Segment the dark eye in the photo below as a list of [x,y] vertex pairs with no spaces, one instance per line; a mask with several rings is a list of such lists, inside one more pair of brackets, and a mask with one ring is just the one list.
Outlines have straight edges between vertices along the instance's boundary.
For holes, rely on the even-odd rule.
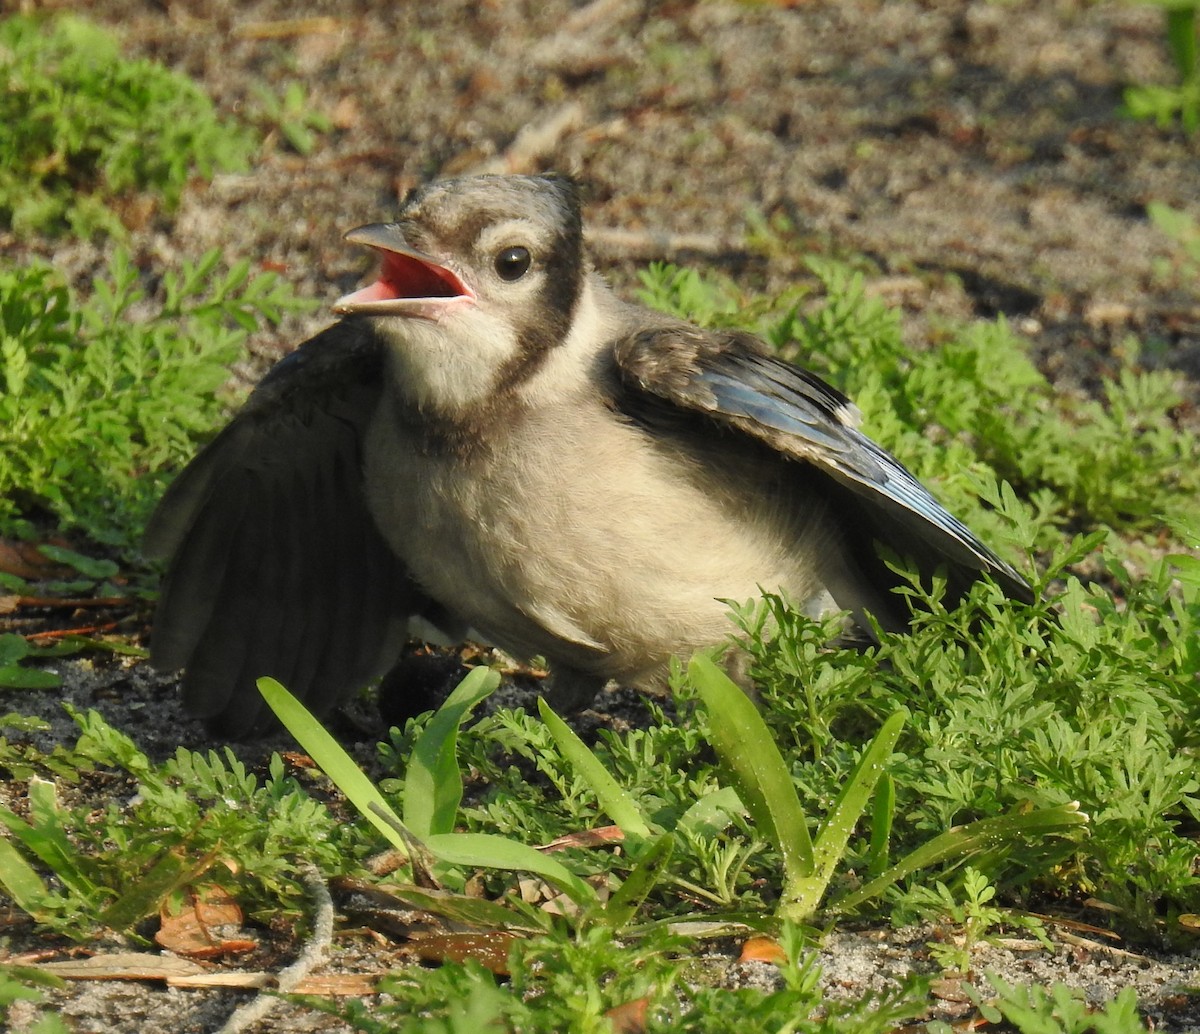
[[529,270],[532,259],[528,249],[521,246],[512,246],[502,250],[495,256],[494,267],[497,274],[505,282],[512,282],[518,280]]

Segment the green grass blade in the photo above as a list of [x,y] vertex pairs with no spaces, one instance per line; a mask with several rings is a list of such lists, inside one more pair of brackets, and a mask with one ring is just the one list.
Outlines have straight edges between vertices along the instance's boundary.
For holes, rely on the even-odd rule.
[[939,864],[950,859],[966,857],[1015,838],[1041,834],[1059,833],[1086,825],[1090,818],[1080,811],[1077,801],[1067,804],[1019,815],[1006,815],[980,820],[948,830],[913,851],[884,873],[834,902],[831,907],[837,911],[848,911],[882,893],[886,888],[920,869]]
[[99,896],[96,883],[87,870],[88,861],[71,842],[63,823],[63,818],[57,796],[57,787],[53,782],[35,777],[29,781],[28,794],[31,821],[24,833],[9,823],[10,830],[33,853],[47,865],[80,902],[93,907]]
[[395,847],[407,858],[409,853],[402,837],[393,826],[372,811],[372,803],[399,825],[401,821],[379,790],[359,768],[346,752],[303,705],[276,680],[270,677],[261,677],[256,683],[267,704],[300,745],[361,814]]
[[1197,57],[1197,8],[1195,3],[1177,5],[1166,10],[1167,34],[1172,56],[1182,83],[1186,84],[1196,79],[1198,70]]
[[652,841],[638,860],[636,865],[603,909],[600,920],[606,925],[618,928],[628,925],[650,892],[660,881],[670,862],[674,847],[674,836],[665,834]]
[[[265,677],[258,680],[258,688],[275,714],[317,764],[355,807],[407,857],[409,852],[399,828],[406,828],[375,786],[361,771],[345,751],[301,704],[276,679]],[[596,898],[594,890],[558,862],[520,843],[492,835],[442,833],[419,839],[434,856],[448,864],[533,872],[560,889],[583,907],[594,905]],[[480,677],[463,699],[480,690],[484,678]]]
[[847,844],[855,826],[865,809],[871,794],[884,771],[884,766],[895,746],[907,716],[901,712],[891,716],[885,721],[848,778],[832,809],[821,824],[813,848],[814,874],[827,886],[835,868],[844,855]]
[[868,859],[868,874],[873,877],[879,875],[886,869],[896,802],[895,782],[890,774],[885,773],[877,789],[874,799],[871,836]]
[[[0,836],[0,885],[18,906],[35,919],[39,918],[43,904],[49,892],[45,883],[10,841],[8,837]],[[6,821],[5,816],[0,813],[0,821]]]
[[739,795],[761,833],[775,844],[783,855],[786,883],[810,878],[814,871],[813,846],[804,815],[788,768],[758,710],[742,690],[709,658],[698,654],[688,665],[689,676],[709,711],[708,734],[711,743],[733,776]]
[[574,769],[588,784],[596,795],[601,808],[621,829],[627,836],[649,838],[652,834],[648,824],[633,798],[623,790],[595,755],[540,696],[538,702],[539,712],[560,751]]
[[500,682],[499,674],[482,665],[469,672],[440,707],[416,742],[410,756],[404,782],[403,811],[405,826],[417,837],[423,839],[432,834],[447,833],[453,831],[463,791],[462,778],[457,759],[458,732],[462,723],[470,714],[474,707],[494,691]]
[[495,835],[450,833],[433,835],[425,840],[425,845],[440,861],[460,866],[530,872],[541,877],[566,894],[577,904],[585,908],[595,905],[597,901],[595,890],[556,860],[524,844]]

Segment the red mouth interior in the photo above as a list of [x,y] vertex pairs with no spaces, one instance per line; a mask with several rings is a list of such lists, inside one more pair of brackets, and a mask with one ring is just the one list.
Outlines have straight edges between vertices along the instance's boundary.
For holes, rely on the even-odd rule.
[[460,280],[448,269],[426,263],[407,255],[382,251],[383,260],[379,280],[368,289],[377,293],[375,300],[397,299],[448,298],[465,295],[466,291]]

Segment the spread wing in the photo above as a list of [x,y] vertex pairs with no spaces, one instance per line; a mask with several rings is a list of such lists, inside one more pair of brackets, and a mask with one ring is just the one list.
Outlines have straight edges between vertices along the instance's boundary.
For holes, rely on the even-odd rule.
[[148,527],[144,545],[148,556],[170,558],[153,626],[152,664],[167,671],[183,667],[184,704],[219,733],[233,737],[252,733],[265,718],[265,708],[254,682],[259,676],[272,675],[316,712],[324,711],[392,665],[402,648],[408,616],[433,610],[382,537],[368,511],[363,491],[361,442],[381,391],[382,348],[353,321],[334,324],[272,368],[234,420],[194,459],[167,491]]
[[[925,575],[941,565],[950,576],[950,592],[960,595],[981,572],[989,573],[1012,598],[1033,599],[1029,583],[942,506],[901,463],[857,429],[857,410],[847,398],[811,373],[768,354],[759,340],[745,333],[704,331],[685,325],[673,325],[633,334],[616,344],[614,354],[624,393],[620,404],[635,417],[654,423],[669,419],[699,418],[758,440],[785,458],[809,464],[829,476],[828,490],[838,499],[839,514],[858,534],[914,561]],[[882,564],[873,565],[879,589],[896,580]]]

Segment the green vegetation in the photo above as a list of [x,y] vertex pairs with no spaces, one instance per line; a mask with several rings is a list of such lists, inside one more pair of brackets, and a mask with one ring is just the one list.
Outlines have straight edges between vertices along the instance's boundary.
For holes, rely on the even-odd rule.
[[[129,560],[151,508],[171,476],[218,425],[229,401],[220,390],[251,332],[309,306],[273,274],[252,274],[248,261],[225,267],[215,251],[166,273],[155,285],[118,246],[83,297],[70,289],[52,265],[37,262],[0,268],[0,537],[32,539],[49,527],[79,534]],[[66,14],[55,18],[15,16],[0,21],[0,222],[19,234],[123,233],[120,211],[149,201],[172,211],[189,179],[245,166],[255,140],[252,131],[219,121],[210,101],[193,82],[151,62],[124,59],[111,35],[81,19]],[[48,645],[0,635],[0,686],[33,688],[57,685],[58,676],[34,666],[36,662],[86,649],[139,652],[127,644],[81,635],[65,635]],[[123,597],[118,565],[43,544],[41,553],[75,568],[78,578],[32,586],[12,573],[0,572],[0,587],[16,596],[63,594]]]
[[897,992],[850,1001],[831,1000],[821,992],[810,942],[795,927],[785,927],[781,936],[785,957],[779,965],[782,986],[769,994],[755,989],[727,990],[705,986],[678,956],[689,948],[685,940],[658,929],[630,945],[619,942],[608,928],[596,927],[576,937],[557,931],[537,941],[517,942],[511,955],[511,972],[504,986],[497,986],[494,976],[477,963],[446,965],[431,973],[409,971],[389,978],[381,985],[395,1000],[372,1014],[360,1006],[343,1007],[314,1002],[310,1004],[342,1017],[353,1029],[375,1034],[400,1030],[413,1034],[463,1034],[492,1029],[550,1034],[559,1031],[607,1033],[615,1030],[688,1031],[723,1034],[793,1031],[805,1034],[883,1034],[920,1015],[927,982],[913,979]]
[[[45,997],[41,988],[60,988],[66,985],[64,981],[31,967],[0,965],[0,1017],[6,1016],[11,1005],[19,1001],[42,1003]],[[68,1034],[69,1030],[60,1016],[50,1013],[42,1013],[29,1029],[31,1034]]]
[[[373,784],[279,685],[264,679],[262,691],[323,772],[294,775],[278,756],[257,776],[233,754],[179,752],[159,764],[94,714],[76,714],[76,743],[38,746],[46,724],[14,712],[0,718],[0,772],[14,787],[0,812],[0,892],[49,935],[92,944],[111,931],[138,945],[158,932],[161,910],[219,891],[235,897],[253,930],[305,932],[307,872],[346,879],[478,939],[467,952],[427,948],[439,968],[410,967],[384,979],[390,999],[355,1005],[303,999],[361,1031],[607,1031],[612,1029],[880,1033],[928,1016],[930,975],[974,976],[988,941],[1013,929],[1052,945],[1053,920],[1030,917],[1096,898],[1108,907],[1096,915],[1136,944],[1184,944],[1200,902],[1194,843],[1200,820],[1200,557],[1200,441],[1171,420],[1179,399],[1169,377],[1141,370],[1133,342],[1095,398],[1059,396],[1029,359],[1025,343],[1002,320],[946,329],[921,352],[905,347],[897,314],[866,295],[862,276],[842,264],[811,260],[812,279],[780,298],[747,298],[731,282],[661,265],[642,276],[646,300],[706,324],[748,327],[845,390],[863,409],[865,426],[987,539],[1030,574],[1042,598],[1022,606],[983,583],[951,611],[939,586],[908,585],[914,628],[860,651],[829,647],[835,624],[800,618],[778,597],[732,603],[732,622],[759,691],[753,706],[709,658],[681,659],[670,701],[645,700],[645,720],[583,740],[546,705],[475,715],[500,678],[477,667],[439,711],[410,721],[377,750],[385,778]],[[0,269],[0,532],[27,535],[48,525],[69,529],[136,569],[130,549],[166,479],[224,419],[226,370],[256,328],[299,306],[276,280],[206,256],[150,284],[119,249],[87,295],[75,294],[44,264]],[[146,163],[127,154],[131,107],[94,111],[96,100],[132,80],[140,97],[195,98],[193,86],[171,94],[161,68],[124,62],[83,21],[0,21],[0,64],[25,99],[3,120],[0,165],[0,216],[25,233],[117,227],[113,199],[138,190],[172,204],[189,175],[236,162],[246,131],[219,127],[206,106],[158,109],[157,124],[201,135],[138,141]],[[851,917],[879,922],[929,919],[954,935],[929,947],[925,975],[904,978],[885,996],[833,1002],[819,987],[818,933]],[[1143,1029],[1131,991],[1092,1011],[1067,987],[1012,987],[993,975],[973,990],[979,1015],[1022,1032],[1126,1034]],[[777,944],[775,989],[728,990],[704,956],[708,940],[762,933]],[[127,573],[113,561],[45,547],[71,578],[38,591],[107,597]],[[0,635],[0,685],[51,685],[41,661],[79,647],[78,636],[47,647]],[[265,112],[301,153],[324,131],[292,89]],[[16,1000],[44,1001],[55,981],[40,970],[0,966],[0,1018]],[[65,84],[79,97],[54,121],[14,125]],[[108,806],[74,804],[73,786],[106,784]],[[22,174],[34,187],[19,205],[3,193]],[[4,575],[5,592],[31,595],[34,587]],[[48,1008],[37,1031],[68,1029]],[[386,847],[396,867],[375,864]]]
[[1170,85],[1138,84],[1127,87],[1124,97],[1126,113],[1135,118],[1152,118],[1160,128],[1169,128],[1178,119],[1185,132],[1194,133],[1200,126],[1200,63],[1197,59],[1197,12],[1200,6],[1195,0],[1139,0],[1163,9],[1166,39],[1177,75],[1177,82]]
[[151,61],[123,59],[113,36],[81,18],[65,15],[50,20],[34,16],[12,16],[0,22],[0,223],[22,234],[68,230],[83,237],[97,231],[121,233],[121,220],[112,203],[138,192],[174,208],[189,177],[245,168],[255,144],[249,130],[219,121],[209,98],[190,80]]
[[1155,271],[1160,280],[1168,284],[1196,282],[1200,277],[1200,224],[1185,211],[1173,207],[1162,202],[1152,201],[1146,205],[1147,214],[1152,223],[1173,242],[1176,255],[1175,260],[1161,259],[1157,262]]
[[[324,806],[305,794],[276,757],[264,784],[246,770],[229,749],[204,755],[181,749],[163,765],[153,766],[131,741],[93,714],[75,716],[82,734],[67,759],[60,755],[45,772],[60,775],[68,759],[78,772],[119,771],[136,780],[138,799],[132,806],[114,799],[100,816],[90,807],[65,807],[53,782],[37,775],[29,775],[28,814],[25,818],[0,807],[0,818],[13,840],[0,839],[0,864],[5,892],[44,927],[72,939],[89,940],[103,927],[135,935],[135,926],[181,888],[196,882],[237,887],[252,904],[270,902],[270,916],[295,914],[303,893],[295,876],[302,856],[331,876],[345,870],[356,858],[354,844]],[[24,770],[43,767],[27,751],[14,758],[3,748],[3,767]],[[49,884],[28,864],[35,859],[55,876]]]
[[138,271],[119,249],[89,298],[77,301],[50,266],[38,265],[0,270],[0,531],[12,533],[15,521],[37,508],[48,510],[61,525],[78,527],[99,543],[131,547],[167,480],[195,450],[197,442],[218,424],[225,410],[218,391],[250,333],[265,322],[277,322],[284,313],[305,307],[274,274],[251,275],[246,261],[221,272],[217,252],[167,274],[153,312],[139,318],[147,302]]
[[[76,632],[54,636],[50,642],[33,642],[18,633],[0,633],[0,688],[46,689],[62,685],[61,676],[45,668],[36,666],[36,662],[77,654],[87,650],[142,657],[148,652],[122,637],[98,637]],[[119,576],[120,566],[110,559],[91,557],[60,546],[44,543],[38,547],[38,552],[73,578],[40,580],[36,587],[10,572],[0,570],[0,586],[6,594],[19,597],[44,596],[90,600],[121,598],[122,590],[110,580]]]
[[[274,274],[252,275],[246,261],[223,269],[216,251],[167,274],[151,298],[141,271],[119,247],[85,299],[76,297],[47,263],[0,269],[0,534],[21,534],[23,518],[47,511],[61,527],[80,529],[96,542],[129,548],[170,474],[186,460],[225,412],[217,391],[251,332],[309,304],[296,300]],[[19,233],[121,231],[118,207],[131,197],[156,198],[172,209],[189,178],[245,166],[255,142],[247,129],[219,121],[211,102],[195,83],[153,62],[124,59],[111,35],[78,17],[13,16],[0,21],[0,220]]]
[[[235,762],[183,752],[162,766],[150,765],[128,740],[89,715],[72,760],[59,755],[43,768],[118,769],[138,780],[138,805],[97,817],[60,807],[49,782],[30,780],[28,820],[0,813],[23,852],[8,848],[1,870],[8,895],[50,929],[84,939],[105,925],[128,931],[180,886],[217,881],[262,918],[296,913],[298,858],[314,861],[327,877],[347,872],[477,931],[510,935],[504,985],[475,961],[449,962],[437,972],[410,971],[387,982],[396,1002],[379,1014],[341,1010],[358,1029],[378,1030],[419,1008],[463,1026],[486,1015],[530,1031],[562,1029],[563,1016],[592,1016],[599,1031],[609,1009],[647,999],[653,1030],[697,1022],[706,1030],[774,1030],[784,1017],[808,1017],[804,1030],[874,1031],[923,1012],[927,991],[919,979],[900,985],[886,1002],[860,1001],[832,1011],[817,989],[813,942],[796,923],[771,918],[793,913],[785,813],[820,802],[828,816],[813,825],[811,851],[828,862],[826,921],[845,909],[933,917],[962,929],[962,942],[930,955],[951,973],[971,970],[974,948],[1000,929],[1038,930],[1013,905],[1093,894],[1114,906],[1125,934],[1158,942],[1180,936],[1173,917],[1194,911],[1200,898],[1187,829],[1199,810],[1195,755],[1198,592],[1174,596],[1165,581],[1126,592],[1124,611],[1070,579],[1058,604],[1012,605],[986,585],[952,613],[930,595],[912,636],[888,636],[876,652],[829,651],[829,627],[797,618],[776,598],[740,609],[762,694],[761,714],[702,660],[677,682],[675,719],[651,702],[645,728],[603,733],[589,749],[545,708],[541,717],[502,710],[462,728],[498,679],[478,668],[438,712],[407,723],[380,755],[399,777],[380,794],[270,679],[263,688],[302,744],[365,816],[360,825],[340,824],[274,761],[263,788]],[[781,989],[769,995],[708,988],[682,924],[699,920],[726,934],[776,928],[785,947]],[[1096,1015],[1061,989],[1008,989],[991,1005],[1023,1030],[1139,1030],[1130,995]],[[570,903],[564,920],[518,899],[511,869],[539,874]],[[620,848],[577,846],[547,856],[529,847],[603,825],[611,818],[621,827]],[[409,868],[381,881],[362,868],[383,838],[409,858]],[[27,751],[0,754],[0,764],[26,775],[41,762]],[[772,754],[785,765],[783,785],[753,770]],[[1052,560],[1049,578],[1093,543],[1084,541]],[[442,889],[433,894],[409,883],[418,871]],[[869,815],[856,822],[871,783],[877,786]],[[29,864],[36,860],[55,875],[58,892]]]
[[290,82],[280,95],[259,84],[254,91],[256,106],[255,118],[268,132],[276,131],[297,154],[308,156],[317,145],[319,136],[332,130],[332,122],[327,116],[314,108],[300,83]]
[[[1,815],[12,836],[1,871],[7,893],[48,929],[85,940],[107,926],[130,931],[180,886],[216,882],[261,919],[299,914],[298,858],[312,859],[326,876],[349,874],[484,932],[505,934],[507,984],[469,959],[392,980],[398,1014],[424,1007],[460,1029],[486,1015],[526,1029],[557,1029],[567,1008],[604,1024],[606,1011],[643,998],[662,1029],[703,1016],[706,1030],[807,1015],[803,1029],[871,1031],[923,1011],[927,991],[915,980],[887,1000],[830,1012],[817,987],[813,944],[798,923],[835,922],[840,914],[938,918],[962,931],[959,943],[929,956],[951,973],[970,971],[977,947],[1000,930],[1030,930],[1023,907],[1093,896],[1113,907],[1112,921],[1128,938],[1156,943],[1183,938],[1178,918],[1200,911],[1192,832],[1200,815],[1195,681],[1200,661],[1200,579],[1195,578],[1195,494],[1187,466],[1151,485],[1143,469],[1167,470],[1183,448],[1153,404],[1155,379],[1128,365],[1107,404],[1056,399],[1002,322],[965,329],[917,355],[902,350],[893,314],[863,296],[861,280],[840,267],[820,264],[812,296],[784,299],[781,316],[753,303],[742,317],[731,287],[662,267],[646,274],[646,291],[699,304],[710,320],[747,319],[785,351],[799,351],[859,395],[870,426],[1014,558],[1041,555],[1040,602],[1020,606],[982,583],[957,610],[913,584],[914,629],[866,651],[830,649],[831,625],[797,617],[776,597],[735,607],[761,697],[756,709],[705,660],[678,674],[673,715],[651,700],[643,726],[584,743],[551,712],[497,711],[468,724],[496,678],[478,669],[440,711],[397,730],[379,757],[396,775],[375,789],[295,712],[287,723],[366,818],[338,825],[276,761],[263,787],[227,758],[181,753],[163,767],[149,764],[128,741],[89,716],[79,746],[47,755],[0,743],[0,765],[25,778],[117,768],[139,783],[139,805],[90,819],[61,806],[48,782],[30,782],[29,818]],[[708,988],[682,924],[699,922],[724,933],[776,930],[789,946],[774,995]],[[1013,1015],[1050,1017],[1078,1005],[1061,989],[996,1000]],[[620,829],[619,847],[570,845],[550,855],[532,848],[612,822]],[[1136,546],[1138,534],[1164,534],[1153,513],[1170,513],[1182,547],[1150,562]],[[557,918],[517,897],[514,871],[536,874],[567,916]],[[384,842],[408,857],[410,867],[381,882],[362,866]],[[1043,441],[1064,443],[1063,429],[1103,473],[1067,470]],[[1115,432],[1119,418],[1154,430],[1129,448]],[[1070,570],[1086,558],[1104,584],[1080,581]],[[350,1008],[346,1018],[366,1031],[381,1020]],[[1002,395],[1024,409],[1010,421],[998,419]],[[1115,1002],[1112,1030],[1139,1028]],[[917,429],[933,421],[943,429],[936,449]],[[1138,479],[1151,504],[1125,493],[1124,478]],[[1016,466],[1026,500],[1000,479]],[[1148,566],[1134,579],[1122,561],[1134,554]],[[413,887],[417,872],[440,888],[435,896]],[[276,706],[288,707],[280,686],[266,686]]]
[[[981,1014],[990,1024],[1006,1021],[1023,1034],[1129,1034],[1146,1030],[1137,1014],[1136,996],[1130,988],[1125,988],[1101,1010],[1095,1011],[1089,1009],[1078,993],[1059,983],[1048,990],[1037,986],[1013,986],[993,974],[988,974],[988,979],[998,994],[994,1002],[984,1002],[978,994],[972,995],[980,1007]],[[939,1034],[950,1034],[948,1028]]]

